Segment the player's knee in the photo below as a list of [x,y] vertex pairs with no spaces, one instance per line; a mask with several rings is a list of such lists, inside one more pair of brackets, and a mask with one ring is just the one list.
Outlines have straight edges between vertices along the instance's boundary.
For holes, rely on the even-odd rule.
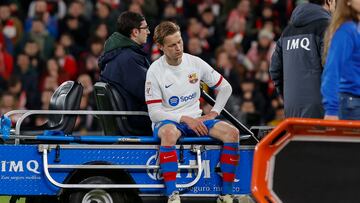
[[232,126],[231,127],[227,129],[226,138],[228,139],[225,141],[230,142],[238,142],[239,140],[239,130],[236,128]]
[[171,125],[169,126],[165,126],[161,128],[160,127],[159,134],[160,139],[161,137],[162,143],[166,143],[168,145],[175,145],[177,141],[180,136],[180,134],[176,127]]

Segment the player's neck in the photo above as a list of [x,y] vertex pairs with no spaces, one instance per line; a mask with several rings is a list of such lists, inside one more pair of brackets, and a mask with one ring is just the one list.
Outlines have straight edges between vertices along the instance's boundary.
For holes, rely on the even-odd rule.
[[174,59],[168,58],[170,57],[165,56],[167,63],[172,66],[177,66],[181,64],[182,60],[182,58]]

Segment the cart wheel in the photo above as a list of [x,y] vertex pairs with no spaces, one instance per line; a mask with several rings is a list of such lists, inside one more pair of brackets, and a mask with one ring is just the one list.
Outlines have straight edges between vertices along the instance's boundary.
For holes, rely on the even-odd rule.
[[[72,192],[69,197],[69,203],[125,203],[124,196],[124,194],[118,191],[108,191],[104,189],[91,189],[93,190],[76,191]],[[114,183],[112,180],[106,177],[100,176],[93,176],[95,177],[90,177],[80,182],[80,184],[110,184]]]

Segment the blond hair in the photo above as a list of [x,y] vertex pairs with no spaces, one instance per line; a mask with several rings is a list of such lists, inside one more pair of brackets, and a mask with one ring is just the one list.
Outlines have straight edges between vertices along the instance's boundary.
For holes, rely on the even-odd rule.
[[322,59],[323,65],[326,63],[326,59],[330,45],[332,39],[334,34],[337,30],[344,22],[352,20],[357,22],[358,21],[357,12],[351,7],[350,2],[349,0],[338,0],[337,3],[336,8],[331,20],[330,24],[327,29],[325,34],[324,41],[324,51]]
[[173,22],[169,21],[165,21],[156,26],[154,33],[154,37],[153,38],[155,42],[160,44],[163,45],[165,37],[173,34],[177,32],[180,32],[180,27],[176,24]]

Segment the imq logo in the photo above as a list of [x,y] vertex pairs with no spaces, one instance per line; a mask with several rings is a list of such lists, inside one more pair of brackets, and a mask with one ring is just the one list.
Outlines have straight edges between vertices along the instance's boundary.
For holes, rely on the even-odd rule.
[[303,38],[299,38],[291,39],[287,40],[286,50],[294,50],[299,48],[299,47],[304,49],[308,51],[312,50],[310,48],[310,42],[309,38],[305,37]]
[[1,172],[10,172],[17,173],[26,172],[28,171],[36,174],[40,174],[39,169],[39,163],[35,160],[30,160],[26,162],[22,161],[1,161]]

